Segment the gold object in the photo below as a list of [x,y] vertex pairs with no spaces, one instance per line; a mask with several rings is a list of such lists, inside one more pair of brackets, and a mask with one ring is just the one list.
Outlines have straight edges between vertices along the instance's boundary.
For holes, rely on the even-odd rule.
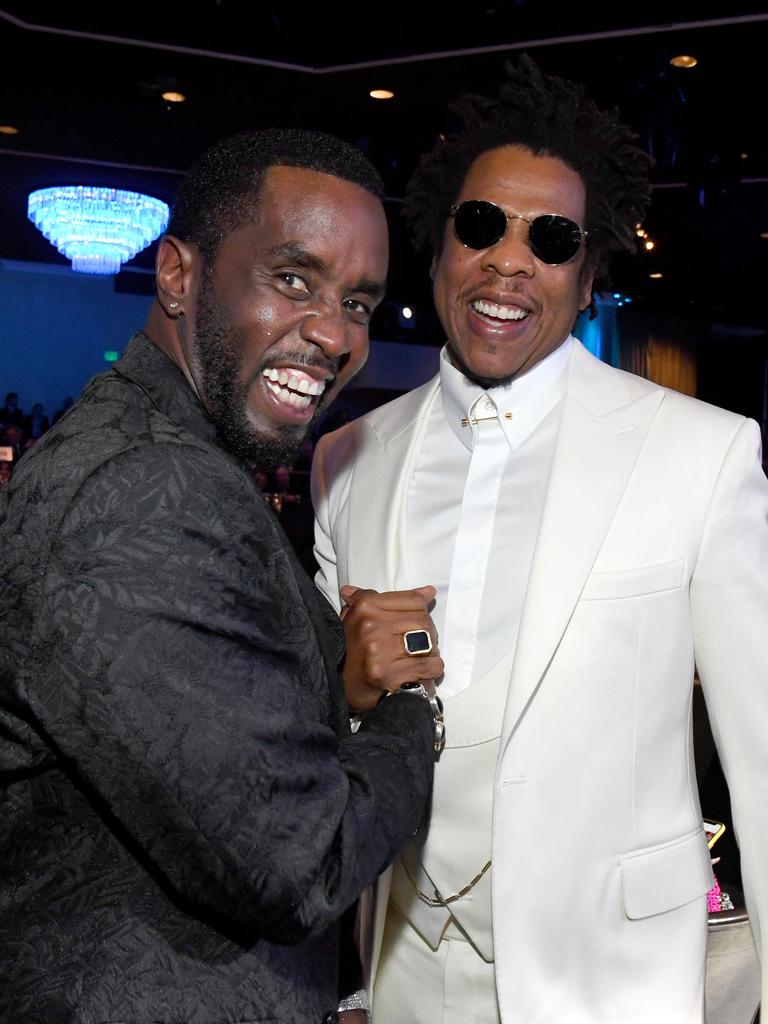
[[[462,418],[461,423],[462,427],[467,427],[471,422],[476,424],[484,420],[490,420],[497,419],[498,415],[495,410],[493,413],[487,416],[480,416],[474,415],[469,418]],[[505,419],[509,420],[513,419],[513,412],[506,412],[504,415]]]
[[475,877],[463,888],[458,892],[448,897],[443,898],[435,886],[435,898],[430,897],[421,891],[412,875],[404,858],[403,857],[402,863],[409,880],[413,886],[419,899],[430,907],[446,907],[450,904],[466,896],[473,888],[484,876],[490,868],[492,862],[489,860]]

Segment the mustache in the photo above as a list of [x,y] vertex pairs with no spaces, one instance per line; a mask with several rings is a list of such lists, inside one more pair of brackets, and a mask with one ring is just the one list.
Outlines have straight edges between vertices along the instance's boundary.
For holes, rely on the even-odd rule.
[[261,365],[258,372],[278,362],[286,362],[301,368],[312,368],[319,369],[325,373],[335,377],[338,372],[342,357],[338,358],[327,357],[316,349],[301,349],[296,346],[278,351],[270,351],[269,356]]
[[475,300],[481,294],[491,289],[495,295],[495,301],[501,304],[508,302],[516,304],[515,300],[519,297],[532,306],[537,306],[524,286],[513,281],[505,282],[503,288],[491,280],[480,284],[476,283],[456,294],[455,307],[460,308]]

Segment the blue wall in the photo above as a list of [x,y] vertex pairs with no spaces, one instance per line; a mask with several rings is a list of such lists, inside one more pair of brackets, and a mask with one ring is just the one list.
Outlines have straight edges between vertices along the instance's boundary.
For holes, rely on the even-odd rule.
[[77,274],[66,267],[4,260],[0,266],[0,405],[8,391],[19,392],[19,405],[27,414],[35,402],[42,402],[49,418],[67,395],[77,396],[91,377],[107,368],[103,353],[109,349],[122,352],[131,334],[144,323],[150,302],[150,297],[115,293],[114,278]]

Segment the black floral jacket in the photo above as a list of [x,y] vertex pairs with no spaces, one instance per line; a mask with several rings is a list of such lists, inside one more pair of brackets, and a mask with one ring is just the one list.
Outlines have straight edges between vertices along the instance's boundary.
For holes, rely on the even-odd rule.
[[343,642],[338,621],[298,566],[272,513],[259,498],[246,467],[224,449],[213,425],[177,367],[139,333],[115,369],[91,382],[75,407],[24,457],[0,501],[0,1021],[95,1024],[318,1023],[337,999],[338,916],[394,857],[421,821],[431,782],[431,730],[425,701],[385,700],[355,735],[350,734],[337,666]]

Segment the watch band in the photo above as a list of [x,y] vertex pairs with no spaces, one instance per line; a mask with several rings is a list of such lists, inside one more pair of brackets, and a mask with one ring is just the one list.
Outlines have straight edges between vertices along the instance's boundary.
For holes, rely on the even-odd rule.
[[443,703],[434,691],[430,693],[422,683],[404,683],[399,689],[387,695],[392,696],[399,693],[423,698],[428,702],[431,710],[434,728],[434,753],[435,761],[439,760],[440,755],[445,745],[445,728]]

